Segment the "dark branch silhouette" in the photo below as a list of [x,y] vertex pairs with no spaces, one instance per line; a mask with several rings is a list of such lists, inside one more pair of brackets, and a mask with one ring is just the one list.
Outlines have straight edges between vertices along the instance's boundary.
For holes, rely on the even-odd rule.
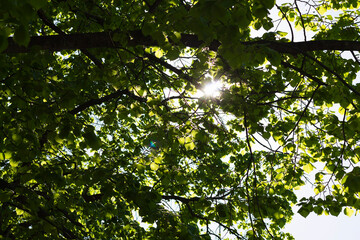
[[[38,10],[37,13],[40,19],[48,26],[57,33],[62,36],[66,35],[66,33],[64,32],[51,21],[47,18],[45,14],[42,10]],[[96,64],[99,68],[103,68],[103,66],[102,62],[98,59],[86,49],[80,49],[84,54]]]
[[[32,50],[43,50],[54,51],[98,48],[117,48],[125,46],[135,46],[139,45],[146,46],[158,46],[157,42],[149,36],[144,36],[140,30],[127,33],[107,32],[83,33],[79,33],[63,35],[39,36],[32,37],[27,47],[20,46],[14,42],[12,37],[8,38],[8,47],[3,53],[24,53],[29,52]],[[278,41],[258,40],[260,41],[239,42],[247,46],[254,45],[261,45],[266,46],[280,53],[296,54],[300,54],[304,52],[315,51],[335,50],[344,51],[360,51],[360,42],[356,41],[328,40],[323,40],[300,42],[288,42]],[[206,46],[203,41],[199,40],[197,36],[192,34],[182,34],[180,42],[187,47],[199,48],[200,47],[208,47],[210,50],[217,51],[221,43],[218,41],[214,41]],[[115,33],[125,35],[127,40],[123,42],[114,41],[113,37]]]
[[73,110],[69,111],[69,113],[74,115],[92,106],[98,105],[111,100],[123,96],[121,95],[126,95],[138,101],[142,102],[146,102],[146,99],[141,97],[137,96],[131,92],[127,90],[119,90],[115,92],[100,98],[95,99],[91,99],[79,105],[75,108]]

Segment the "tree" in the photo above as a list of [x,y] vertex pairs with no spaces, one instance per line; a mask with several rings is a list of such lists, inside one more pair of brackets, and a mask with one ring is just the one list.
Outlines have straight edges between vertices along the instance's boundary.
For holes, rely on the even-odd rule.
[[[1,0],[0,5],[0,89],[0,135],[0,236],[5,239],[209,239],[213,237],[247,239],[292,239],[291,235],[280,231],[293,215],[291,204],[300,205],[299,213],[305,217],[310,213],[338,215],[342,210],[348,215],[360,209],[360,169],[359,165],[360,87],[356,72],[360,71],[359,54],[358,0],[297,1],[281,4],[271,0],[238,1],[234,0],[143,0],[124,1],[36,0]],[[293,190],[307,183],[310,171],[314,174],[314,195],[298,200]],[[214,79],[223,83],[220,96],[212,97],[195,94]],[[295,29],[299,29],[303,39],[297,41]],[[270,11],[279,13],[280,20],[270,15]],[[261,36],[253,37],[254,30],[259,30]]]

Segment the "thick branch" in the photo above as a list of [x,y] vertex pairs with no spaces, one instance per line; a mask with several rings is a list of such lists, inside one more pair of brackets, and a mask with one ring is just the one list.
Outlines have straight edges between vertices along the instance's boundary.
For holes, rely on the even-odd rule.
[[[157,44],[155,40],[148,36],[144,36],[140,31],[133,31],[126,34],[127,38],[127,42],[117,42],[112,39],[114,32],[79,33],[64,35],[38,36],[32,37],[28,46],[28,47],[19,46],[14,41],[12,37],[8,39],[9,47],[3,52],[8,53],[24,53],[28,52],[32,49],[54,51],[97,48],[114,48],[121,47],[125,45],[130,46],[142,45],[143,46],[156,46]],[[324,40],[301,42],[285,42],[261,40],[259,41],[241,42],[241,44],[248,45],[265,45],[280,53],[298,54],[311,51],[337,50],[342,51],[360,51],[360,41]],[[188,34],[182,34],[181,41],[182,44],[188,47],[198,48],[204,46],[204,42],[199,40],[196,35]],[[214,41],[207,46],[210,50],[217,51],[221,43],[217,41]]]
[[171,195],[173,196],[162,196],[162,199],[167,200],[176,200],[180,201],[184,203],[188,203],[192,201],[198,201],[202,198],[196,197],[190,198],[186,198],[178,196],[177,196]]
[[195,197],[187,198],[174,195],[165,195],[161,197],[163,198],[161,199],[168,200],[176,200],[180,201],[184,203],[194,202],[202,200],[202,199],[207,200],[226,200],[225,197],[227,196],[222,196],[206,197],[202,198],[198,197]]
[[15,43],[12,37],[8,38],[8,48],[3,52],[8,53],[24,53],[28,52],[32,49],[37,50],[59,51],[66,50],[86,49],[95,48],[113,48],[120,47],[124,44],[131,46],[142,45],[156,45],[155,41],[148,37],[143,36],[140,32],[132,32],[129,37],[127,43],[123,43],[113,41],[113,37],[114,33],[108,32],[98,32],[94,33],[78,33],[63,35],[37,36],[31,37],[30,41],[27,47],[20,46]]
[[[43,22],[57,33],[62,36],[66,35],[66,33],[64,32],[52,22],[47,18],[45,14],[42,10],[39,10],[37,11],[38,15]],[[99,68],[103,68],[102,62],[99,60],[86,49],[80,49],[83,53],[93,61]]]

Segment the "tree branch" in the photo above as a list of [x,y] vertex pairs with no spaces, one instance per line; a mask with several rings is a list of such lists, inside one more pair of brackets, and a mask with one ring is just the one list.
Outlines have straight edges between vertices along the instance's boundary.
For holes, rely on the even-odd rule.
[[195,197],[187,198],[174,195],[164,195],[163,194],[162,199],[167,200],[176,200],[180,201],[184,203],[194,202],[202,200],[202,199],[207,200],[228,200],[224,198],[227,196],[226,195],[222,196],[206,197],[203,198],[199,197]]
[[[51,21],[47,18],[44,12],[41,9],[37,11],[37,13],[40,19],[49,27],[57,33],[62,36],[66,35],[66,33],[64,32]],[[81,51],[100,68],[103,68],[103,66],[102,62],[98,59],[86,49],[83,49],[82,47]]]
[[161,199],[168,200],[176,200],[180,201],[184,203],[188,203],[192,201],[198,201],[202,198],[196,197],[190,198],[186,198],[178,196],[173,195],[169,196],[165,195],[161,197],[163,198]]
[[288,24],[291,34],[291,42],[295,41],[294,40],[294,34],[292,26],[287,16],[286,17],[286,13],[282,10],[280,6],[276,4],[276,6],[282,14],[283,16],[283,18],[285,18]]
[[[32,49],[37,50],[55,51],[68,50],[98,48],[114,48],[123,47],[124,45],[131,46],[135,46],[139,45],[146,46],[158,46],[157,42],[149,36],[144,36],[141,32],[141,30],[127,32],[127,42],[114,41],[112,37],[117,32],[78,33],[63,35],[39,36],[32,37],[27,47],[20,46],[14,42],[12,37],[8,38],[8,47],[3,53],[23,53],[30,52]],[[301,42],[284,42],[278,41],[258,40],[260,41],[239,42],[239,43],[247,46],[254,45],[264,45],[280,53],[286,53],[295,55],[311,51],[337,50],[342,51],[360,51],[360,41],[325,40],[321,40]],[[204,46],[204,42],[198,39],[197,35],[189,34],[182,34],[180,42],[184,45],[188,47],[198,48]],[[206,47],[213,51],[217,51],[221,43],[215,40]]]
[[131,92],[127,90],[118,90],[118,91],[100,98],[95,99],[91,99],[84,103],[79,105],[75,108],[73,110],[69,111],[69,113],[74,115],[92,106],[101,104],[102,103],[109,101],[115,98],[119,97],[123,95],[127,95],[132,98],[141,102],[146,102],[146,99],[135,95]]
[[149,11],[150,13],[154,13],[155,11],[162,1],[163,0],[157,0],[150,6],[149,7]]
[[195,86],[199,88],[201,87],[199,83],[197,83],[195,79],[194,79],[190,76],[186,74],[180,69],[177,68],[163,60],[151,54],[147,53],[145,53],[145,56],[149,58],[149,60],[150,60],[157,63],[170,70],[177,74],[179,77],[183,77],[183,78],[191,83]]
[[313,76],[310,74],[299,68],[294,66],[287,62],[283,61],[282,62],[281,64],[285,67],[287,67],[296,71],[302,75],[307,77],[311,79],[320,85],[328,86],[327,85],[327,84],[320,79],[314,76]]
[[313,57],[308,54],[304,53],[305,56],[309,58],[315,62],[320,66],[330,73],[332,74],[341,82],[349,89],[358,96],[360,96],[360,92],[356,90],[353,86],[346,82],[338,73],[331,69],[320,61]]

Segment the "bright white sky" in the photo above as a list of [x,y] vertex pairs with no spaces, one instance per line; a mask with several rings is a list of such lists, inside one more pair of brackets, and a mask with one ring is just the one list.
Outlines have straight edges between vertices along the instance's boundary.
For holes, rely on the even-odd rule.
[[303,218],[301,215],[297,214],[294,217],[292,222],[286,226],[285,231],[292,234],[296,240],[309,240],[313,239],[326,240],[338,240],[342,239],[351,240],[358,240],[360,236],[360,220],[359,216],[346,217],[343,213],[337,217],[331,216],[323,216],[325,215],[318,216],[312,213],[307,218]]

